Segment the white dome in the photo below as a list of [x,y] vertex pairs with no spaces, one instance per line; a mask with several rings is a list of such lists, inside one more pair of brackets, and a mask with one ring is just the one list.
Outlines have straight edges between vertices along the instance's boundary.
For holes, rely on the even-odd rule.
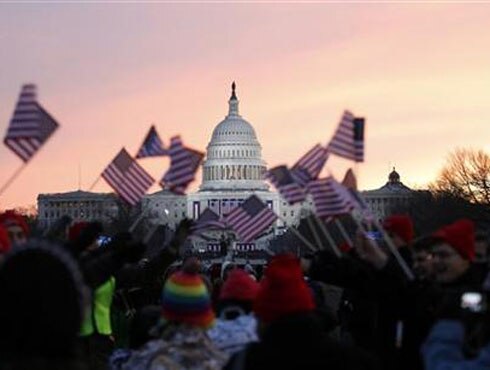
[[266,168],[261,156],[261,147],[252,125],[240,116],[238,110],[239,102],[235,93],[235,84],[232,83],[232,94],[229,101],[229,113],[215,128],[207,148],[207,154],[203,166],[203,180],[200,190],[266,190],[268,186],[263,179]]

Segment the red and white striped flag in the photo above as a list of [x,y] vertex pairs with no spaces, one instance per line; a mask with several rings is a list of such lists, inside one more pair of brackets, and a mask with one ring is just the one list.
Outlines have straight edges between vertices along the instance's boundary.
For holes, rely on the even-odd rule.
[[57,129],[59,125],[56,121],[36,100],[36,86],[33,84],[27,84],[22,87],[20,95],[18,100],[4,140],[5,145],[10,149],[25,162],[28,162],[32,157]]
[[186,189],[191,182],[195,179],[195,175],[204,157],[202,152],[184,147],[180,136],[171,137],[171,143],[168,151],[171,159],[171,163],[170,167],[160,182],[161,188],[168,188],[175,193],[184,194]]
[[293,166],[291,172],[296,181],[302,185],[305,186],[309,181],[317,179],[321,172],[328,158],[329,154],[326,148],[325,148],[319,144],[317,144],[298,160]]
[[364,127],[365,125],[364,118],[356,118],[351,112],[346,110],[343,114],[341,120],[335,133],[327,147],[328,152],[356,162],[364,162]]
[[149,157],[163,156],[167,155],[167,151],[164,147],[163,143],[158,134],[154,125],[152,125],[139,150],[136,156],[137,159]]
[[137,204],[142,198],[155,181],[129,154],[124,148],[123,148],[114,159],[106,168],[101,175],[120,197],[133,206]]
[[252,195],[239,207],[232,210],[225,219],[226,224],[234,230],[240,236],[240,241],[247,242],[251,242],[263,231],[270,227],[278,218],[274,212],[256,196]]
[[201,234],[203,232],[210,230],[222,230],[226,228],[226,224],[220,217],[220,216],[207,207],[195,222],[191,228],[192,234],[197,235]]
[[304,188],[296,181],[291,172],[286,166],[282,165],[273,168],[267,171],[266,176],[276,188],[285,200],[290,204],[292,204],[304,201],[306,198],[306,192]]
[[347,190],[332,177],[325,178],[312,181],[308,184],[308,189],[312,196],[315,206],[317,216],[321,218],[325,218],[337,216],[351,212],[354,207],[350,196]]

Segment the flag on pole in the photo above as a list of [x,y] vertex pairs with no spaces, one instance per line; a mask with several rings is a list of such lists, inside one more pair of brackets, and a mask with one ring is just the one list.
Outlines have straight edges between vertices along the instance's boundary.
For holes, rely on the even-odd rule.
[[351,168],[347,170],[342,181],[342,185],[348,189],[351,189],[357,191],[357,180],[355,175],[352,169]]
[[341,120],[335,133],[327,147],[328,152],[356,162],[364,162],[364,130],[365,122],[364,118],[356,118],[351,112],[346,110],[343,114]]
[[167,154],[167,150],[164,147],[163,143],[158,134],[154,125],[150,129],[141,146],[136,156],[137,159],[142,158],[159,156],[163,156]]
[[25,162],[27,163],[32,157],[57,129],[59,125],[53,117],[38,103],[36,93],[38,88],[33,84],[27,84],[22,86],[21,92],[12,117],[10,121],[4,141],[5,145],[10,149]]
[[332,177],[325,178],[312,181],[308,184],[308,189],[312,196],[315,206],[317,216],[321,218],[325,218],[337,216],[351,212],[353,205],[349,196],[346,192],[342,190],[344,188]]
[[171,142],[169,150],[169,155],[171,159],[171,163],[170,167],[161,180],[160,185],[164,188],[168,188],[174,192],[183,195],[187,187],[195,178],[195,175],[204,156],[202,152],[184,147],[180,136],[171,137]]
[[278,218],[267,205],[262,202],[257,196],[252,195],[239,207],[232,210],[226,217],[225,221],[239,236],[241,241],[246,242],[251,242],[263,231],[270,227]]
[[304,201],[306,198],[306,193],[304,189],[295,179],[287,167],[283,165],[272,168],[266,174],[266,176],[276,188],[280,193],[285,200],[290,204],[292,204]]
[[323,147],[319,144],[317,144],[298,160],[293,166],[291,172],[296,181],[301,185],[305,186],[307,182],[312,180],[316,180],[320,174],[328,158],[329,154],[326,148]]
[[194,224],[191,229],[192,234],[200,234],[205,231],[212,230],[222,230],[226,228],[226,225],[224,221],[220,219],[220,216],[207,207]]
[[155,181],[129,154],[124,148],[123,148],[113,160],[105,169],[101,175],[120,197],[133,206],[138,203]]

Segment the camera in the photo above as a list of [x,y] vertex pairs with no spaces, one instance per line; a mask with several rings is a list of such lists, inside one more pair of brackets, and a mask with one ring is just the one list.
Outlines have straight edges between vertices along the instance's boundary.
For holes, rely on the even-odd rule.
[[471,313],[482,313],[486,311],[487,307],[487,300],[485,295],[479,292],[466,292],[461,295],[460,308]]

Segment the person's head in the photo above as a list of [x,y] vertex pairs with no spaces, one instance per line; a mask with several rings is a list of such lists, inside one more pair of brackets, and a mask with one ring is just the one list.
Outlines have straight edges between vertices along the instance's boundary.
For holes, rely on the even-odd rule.
[[488,232],[483,230],[479,230],[475,235],[475,263],[489,263],[489,237]]
[[77,222],[70,227],[68,231],[68,239],[72,244],[73,248],[75,248],[77,253],[94,250],[98,247],[97,240],[101,234],[103,230],[102,225],[98,222]]
[[413,247],[412,251],[413,255],[413,271],[418,279],[425,280],[434,280],[434,261],[431,247],[435,241],[431,236],[426,236],[420,238],[413,243]]
[[215,320],[215,316],[212,307],[211,297],[205,284],[198,272],[195,264],[184,264],[183,269],[172,274],[167,280],[164,285],[162,295],[162,315],[165,320],[173,324],[185,325],[197,328],[207,329],[213,325]]
[[10,242],[14,245],[18,245],[22,244],[26,242],[29,236],[29,228],[25,219],[23,216],[13,210],[9,210],[0,214],[0,222],[6,229],[9,236]]
[[302,273],[299,260],[291,254],[282,254],[274,257],[270,262],[265,271],[264,276],[260,283],[258,292],[254,303],[253,310],[260,323],[262,328],[266,328],[270,324],[278,320],[291,315],[306,313],[311,313],[315,310],[315,305],[312,293],[305,281]]
[[221,318],[228,319],[233,319],[241,315],[251,313],[253,302],[258,294],[259,284],[247,272],[239,268],[235,268],[229,272],[228,277],[221,289],[218,305],[218,311]]
[[51,359],[69,358],[74,355],[82,319],[88,300],[80,271],[70,256],[58,246],[43,242],[31,240],[21,248],[7,255],[0,267],[0,294],[2,301],[0,308],[0,362],[10,363],[31,358]]
[[467,271],[475,257],[474,228],[473,222],[469,220],[463,219],[443,227],[435,232],[432,236],[434,240],[432,247],[433,264],[434,268],[435,278],[438,282],[445,283],[450,283],[455,281],[463,275]]
[[407,215],[392,215],[385,219],[383,223],[384,228],[393,241],[396,247],[399,248],[411,244],[414,235],[413,224],[411,218]]

